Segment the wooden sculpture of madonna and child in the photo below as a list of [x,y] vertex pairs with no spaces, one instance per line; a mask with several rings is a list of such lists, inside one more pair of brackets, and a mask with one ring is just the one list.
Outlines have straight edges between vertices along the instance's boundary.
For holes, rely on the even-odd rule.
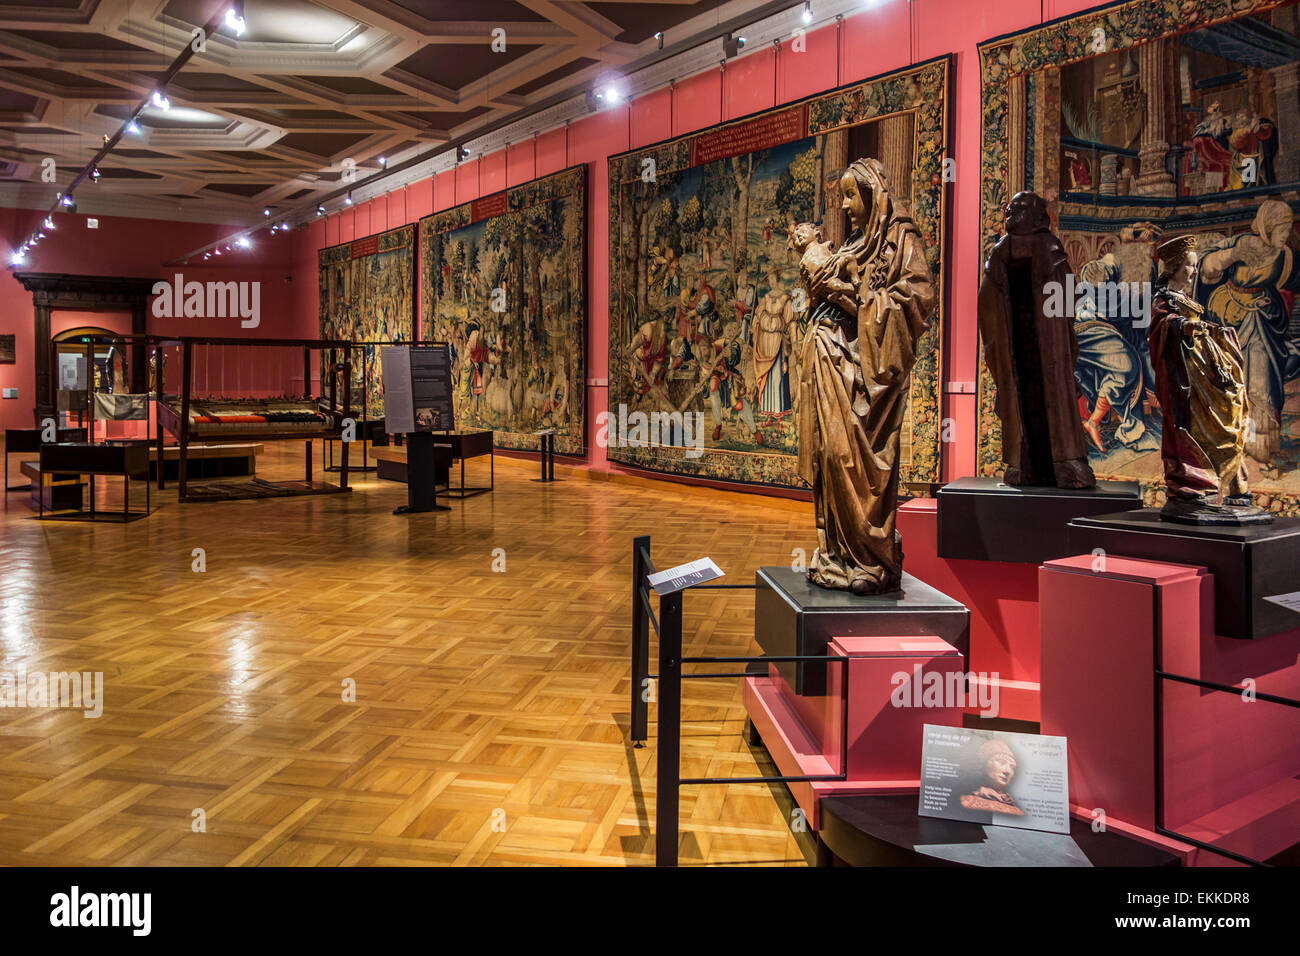
[[937,303],[937,291],[920,232],[901,202],[892,195],[884,166],[875,159],[860,159],[851,164],[841,178],[842,205],[853,229],[838,251],[821,241],[818,227],[803,222],[791,230],[790,247],[800,254],[800,276],[809,298],[810,324],[801,346],[799,393],[799,474],[813,488],[818,544],[808,567],[808,579],[821,587],[864,595],[898,591],[902,578],[903,550],[895,525],[899,478],[901,435],[918,340],[926,331]]

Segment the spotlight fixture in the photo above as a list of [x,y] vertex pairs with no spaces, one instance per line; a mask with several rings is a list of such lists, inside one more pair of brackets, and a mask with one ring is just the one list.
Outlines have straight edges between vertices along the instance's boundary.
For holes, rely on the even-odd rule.
[[345,206],[349,206],[353,205],[353,201],[351,191],[345,196],[344,203]]
[[744,47],[747,39],[743,36],[735,36],[729,33],[723,38],[723,46],[724,56],[729,59],[737,56]]
[[811,23],[813,17],[811,0],[804,0],[803,9],[801,17],[804,24]]
[[61,204],[70,212],[76,213],[77,205],[71,195],[66,195],[61,199]]
[[43,231],[39,231],[37,235],[37,240],[43,239],[46,237],[46,233]]
[[9,260],[11,265],[16,266],[22,265],[25,261],[26,258],[24,250],[20,249],[13,252]]
[[469,158],[471,151],[467,145],[462,145],[458,151],[458,161],[463,161]]
[[127,125],[126,130],[129,133],[135,135],[140,135],[142,131],[136,119],[132,118]]
[[280,227],[282,231],[287,232],[290,230],[290,227],[286,220],[286,222],[281,222]]
[[386,162],[387,164],[386,156],[380,155],[377,160],[378,165],[382,168],[386,168]]
[[234,243],[240,248],[246,249],[251,247],[251,243],[247,236],[239,236]]
[[316,211],[318,216],[323,216],[325,213],[325,207],[322,205],[318,205]]
[[225,17],[225,25],[233,31],[238,36],[242,36],[246,29],[246,24],[244,16],[244,4],[243,0],[233,0],[231,6],[226,10]]
[[269,217],[271,212],[269,208],[264,208],[264,209],[263,213],[264,217]]
[[103,145],[107,146],[111,138],[109,134],[105,133],[102,138]]
[[150,102],[156,108],[165,112],[170,109],[170,100],[165,96],[161,90],[155,90],[152,94]]
[[206,261],[211,258],[211,254],[205,252],[203,256],[204,261]]
[[662,51],[664,42],[664,36],[662,32],[657,32],[653,35],[657,43],[657,49]]
[[101,176],[101,173],[97,166],[92,166],[89,176],[92,182],[98,182]]
[[46,217],[43,224],[45,229],[52,231],[56,228],[53,219],[50,217]]
[[217,256],[221,256],[221,250],[218,248],[213,250],[213,254]]

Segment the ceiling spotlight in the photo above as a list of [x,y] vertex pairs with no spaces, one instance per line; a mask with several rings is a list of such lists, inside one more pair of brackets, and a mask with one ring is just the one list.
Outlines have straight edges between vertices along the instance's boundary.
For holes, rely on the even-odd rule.
[[235,244],[239,247],[245,249],[250,248],[251,243],[247,236],[241,236],[236,239]]
[[469,158],[471,151],[467,145],[462,145],[458,150],[458,161],[463,161]]
[[386,162],[387,164],[386,156],[380,155],[377,160],[378,165],[382,168],[386,168]]
[[662,50],[664,41],[664,36],[662,32],[657,32],[653,35],[657,43],[657,49]]
[[128,123],[126,127],[127,132],[134,135],[141,135],[141,128],[135,118],[132,118]]
[[61,200],[61,204],[70,212],[76,212],[77,206],[75,201],[71,195],[65,195]]
[[287,222],[283,222],[279,225],[282,231],[287,232],[291,229]]
[[101,176],[101,173],[97,166],[92,166],[89,176],[92,182],[98,182]]
[[53,231],[55,228],[55,223],[51,217],[46,217],[43,224],[45,229]]
[[269,208],[264,208],[264,209],[263,213],[264,217],[269,217],[271,212]]
[[161,90],[155,90],[152,94],[150,102],[156,108],[163,111],[170,110],[170,100],[163,94]]
[[323,216],[325,213],[325,207],[322,205],[318,205],[316,211],[318,216]]
[[237,36],[241,36],[245,33],[246,25],[244,14],[244,5],[243,0],[234,0],[231,5],[226,11],[225,16],[225,22],[226,26],[235,32]]
[[213,254],[217,256],[221,256],[221,250],[218,248],[213,250]]
[[46,233],[44,231],[40,231],[37,235],[37,240],[43,239],[46,237]]
[[349,206],[353,205],[353,201],[351,191],[345,196],[344,203],[345,206]]
[[807,24],[811,22],[813,17],[811,0],[805,0],[801,17],[803,23]]
[[22,265],[25,261],[26,258],[24,250],[20,249],[13,252],[10,258],[10,264],[14,266]]
[[103,145],[108,145],[110,138],[109,134],[105,133],[102,138]]

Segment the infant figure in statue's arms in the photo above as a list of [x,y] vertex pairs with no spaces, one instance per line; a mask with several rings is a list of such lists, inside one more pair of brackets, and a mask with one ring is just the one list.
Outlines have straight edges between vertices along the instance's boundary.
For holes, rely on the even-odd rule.
[[856,314],[855,291],[857,276],[857,262],[851,257],[837,257],[831,243],[824,241],[820,225],[804,222],[791,225],[788,246],[801,255],[799,266],[801,279],[811,298],[811,306],[823,301],[838,305],[850,314]]

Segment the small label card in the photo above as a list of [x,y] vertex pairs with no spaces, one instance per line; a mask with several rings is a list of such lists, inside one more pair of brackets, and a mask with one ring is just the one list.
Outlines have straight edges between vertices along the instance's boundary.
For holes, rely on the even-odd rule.
[[1300,613],[1300,591],[1270,596],[1265,596],[1265,600],[1281,606],[1294,612]]
[[711,558],[705,557],[692,562],[649,575],[647,580],[659,596],[663,597],[681,590],[722,577],[724,573]]
[[924,730],[918,815],[1013,827],[1069,833],[1067,743],[1064,737],[1017,733],[925,724]]

